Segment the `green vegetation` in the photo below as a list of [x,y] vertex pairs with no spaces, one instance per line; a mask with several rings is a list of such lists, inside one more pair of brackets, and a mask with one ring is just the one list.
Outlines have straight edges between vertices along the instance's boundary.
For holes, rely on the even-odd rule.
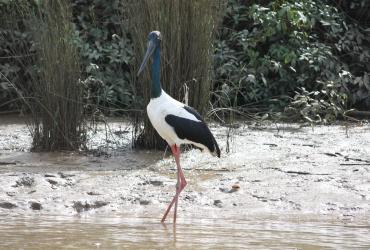
[[216,94],[215,98],[216,106],[228,107],[233,106],[240,110],[252,112],[277,112],[286,111],[280,117],[299,119],[305,119],[311,122],[330,122],[343,116],[345,109],[354,108],[366,109],[370,107],[370,85],[369,80],[370,64],[370,31],[369,18],[365,11],[370,9],[369,1],[319,1],[304,0],[300,1],[229,1],[224,20],[216,46],[215,81]]
[[76,43],[81,55],[81,63],[82,67],[83,83],[85,87],[86,110],[90,113],[102,112],[109,115],[122,115],[126,109],[132,106],[134,101],[133,88],[131,84],[130,67],[133,57],[133,50],[131,41],[128,37],[126,31],[127,22],[122,16],[123,4],[123,0],[111,0],[107,1],[97,0],[88,1],[80,0],[75,0],[70,2],[73,12],[73,20],[75,31]]
[[[48,89],[53,96],[63,95],[67,99],[83,105],[77,112],[79,122],[84,114],[95,116],[103,115],[126,115],[134,118],[137,124],[142,120],[143,108],[148,100],[145,83],[149,76],[137,83],[135,72],[144,50],[147,34],[150,30],[160,29],[164,38],[163,61],[162,83],[169,93],[179,99],[184,100],[187,92],[189,104],[203,112],[211,108],[210,116],[222,119],[236,115],[243,117],[259,117],[293,121],[307,121],[311,123],[327,123],[346,118],[347,110],[355,109],[367,111],[370,107],[370,2],[366,0],[301,0],[246,1],[242,0],[198,1],[178,0],[169,2],[165,0],[142,1],[120,0],[78,0],[68,1],[71,13],[51,24],[47,19],[50,14],[44,1],[0,0],[0,113],[17,112],[30,113],[39,120],[34,122],[36,128],[42,122],[40,110],[61,110],[45,99],[56,101],[69,111],[70,107],[59,99],[44,96],[41,91]],[[155,133],[145,126],[144,134],[137,125],[138,133],[149,139],[146,143],[150,146],[157,145]],[[60,125],[65,116],[49,118]],[[75,147],[83,141],[81,132],[77,130],[72,133],[81,135]],[[43,142],[41,148],[49,147],[50,143]],[[42,134],[41,129],[35,129],[35,134]],[[223,20],[217,21],[217,16],[223,16]],[[216,36],[211,35],[216,27]],[[72,88],[63,84],[72,83]],[[42,24],[34,24],[36,19]],[[184,53],[187,45],[189,53]]]
[[35,8],[35,5],[29,2],[20,4],[20,1],[9,2],[11,1],[0,1],[0,111],[5,113],[15,111],[19,111],[24,103],[21,99],[22,97],[26,98],[29,96],[32,77],[30,73],[34,64],[35,64],[33,56],[35,52],[33,45],[35,43],[32,39],[32,35],[30,30],[26,28],[26,22],[29,18],[29,9]]

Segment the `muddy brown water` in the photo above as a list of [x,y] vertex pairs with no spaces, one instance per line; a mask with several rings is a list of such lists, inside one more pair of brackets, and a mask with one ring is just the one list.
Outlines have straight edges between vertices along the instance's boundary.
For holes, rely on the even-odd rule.
[[261,217],[257,218],[203,218],[195,217],[181,221],[175,228],[171,225],[160,224],[157,219],[152,217],[129,217],[125,215],[112,217],[108,215],[104,216],[73,217],[57,216],[6,216],[0,226],[1,240],[0,246],[4,249],[142,249],[239,249],[243,248],[258,249],[369,249],[369,226],[361,223],[343,223],[336,221],[314,219]]
[[[21,119],[0,117],[0,249],[201,249],[370,249],[370,130],[367,124],[352,126],[336,125],[332,126],[303,127],[298,124],[278,124],[252,125],[243,124],[232,132],[233,136],[229,138],[230,152],[226,153],[227,129],[215,125],[211,128],[217,137],[223,153],[221,160],[195,150],[185,150],[180,158],[189,184],[180,198],[177,226],[172,225],[171,216],[164,225],[159,222],[163,211],[174,194],[175,184],[175,164],[169,152],[135,151],[130,149],[130,130],[126,122],[117,120],[109,122],[109,133],[103,125],[90,132],[89,146],[95,153],[83,154],[71,152],[47,153],[29,153],[31,139],[27,128]],[[232,189],[236,184],[241,188]]]

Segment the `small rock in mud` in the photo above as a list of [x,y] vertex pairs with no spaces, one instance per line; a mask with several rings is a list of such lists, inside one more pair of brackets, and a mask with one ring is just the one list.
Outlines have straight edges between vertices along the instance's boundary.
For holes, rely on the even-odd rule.
[[18,207],[14,204],[9,202],[0,202],[0,208],[8,209],[12,209],[16,207]]
[[99,195],[103,195],[97,192],[91,191],[89,192],[87,192],[87,194],[92,196]]
[[14,197],[16,194],[16,192],[6,192],[7,195],[11,197]]
[[42,208],[42,207],[41,203],[37,202],[30,202],[30,208],[34,210],[41,210]]
[[241,187],[237,184],[234,184],[231,189],[225,188],[219,188],[220,191],[224,193],[232,193],[237,192],[240,188]]
[[226,188],[219,188],[220,191],[225,193],[229,193],[230,190]]
[[94,163],[103,163],[103,161],[99,159],[92,159],[90,160],[89,161],[89,162]]
[[124,201],[130,201],[132,203],[134,201],[136,201],[136,199],[134,199],[131,197],[127,197],[121,196],[120,199]]
[[91,151],[90,149],[88,153],[93,155],[95,157],[100,157],[105,156],[103,157],[108,158],[112,156],[111,154],[103,150],[99,149],[92,149]]
[[297,210],[301,210],[301,205],[297,203],[292,201],[288,201],[292,206],[292,208]]
[[58,184],[58,182],[52,179],[46,179],[50,184],[54,185]]
[[139,203],[141,205],[146,205],[150,204],[150,201],[148,200],[140,200]]
[[0,165],[15,165],[18,163],[14,162],[0,162]]
[[109,204],[109,202],[103,201],[95,201],[94,206],[93,204],[93,208],[99,208],[105,206]]
[[44,177],[57,177],[55,175],[49,174],[45,174]]
[[263,202],[267,202],[268,201],[266,197],[254,194],[250,194],[252,195],[252,197],[256,198],[261,201]]
[[197,196],[193,194],[186,194],[183,199],[186,200],[193,202],[197,199]]
[[25,176],[23,177],[22,177],[18,180],[17,180],[15,185],[12,186],[14,187],[21,187],[19,186],[31,187],[35,182],[34,178],[33,177]]
[[99,208],[105,206],[109,204],[109,202],[101,201],[96,201],[92,204],[90,204],[85,201],[85,204],[84,204],[80,201],[76,201],[78,202],[74,202],[73,207],[78,213],[85,211],[87,211],[91,209],[94,209]]
[[150,184],[154,186],[163,186],[163,181],[155,180],[150,180],[146,182],[146,184]]
[[58,172],[58,174],[61,178],[65,179],[66,178],[75,176],[75,174],[66,174],[62,172]]
[[91,205],[86,202],[85,203],[84,205],[81,201],[77,201],[79,202],[74,202],[73,207],[79,214],[80,212],[89,210],[91,207]]
[[70,178],[66,178],[66,182],[62,185],[65,187],[71,187],[75,185],[75,184],[74,180]]
[[222,207],[222,201],[220,200],[214,200],[214,201],[213,205],[220,208]]

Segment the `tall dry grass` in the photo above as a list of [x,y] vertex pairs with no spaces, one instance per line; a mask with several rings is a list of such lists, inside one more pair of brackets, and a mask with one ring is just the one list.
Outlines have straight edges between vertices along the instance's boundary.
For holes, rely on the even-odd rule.
[[[137,1],[125,0],[125,13],[129,23],[129,31],[132,36],[135,50],[135,64],[139,66],[146,49],[147,43],[147,36],[150,31],[157,30],[161,31],[162,36],[161,51],[161,79],[162,87],[165,91],[178,100],[186,102],[202,113],[206,111],[209,101],[211,85],[210,73],[212,68],[212,56],[213,52],[212,43],[215,29],[219,19],[223,0],[143,0]],[[143,131],[141,127],[142,116],[136,119],[136,130],[138,133],[136,145],[148,148],[159,148],[165,145],[151,126],[149,121],[145,116]],[[149,71],[135,83],[138,94],[143,96],[144,100],[144,104],[148,104],[150,97],[150,80]],[[136,67],[132,73],[136,75]]]
[[36,10],[31,10],[30,21],[32,33],[35,41],[36,63],[37,70],[34,72],[32,82],[32,91],[33,95],[30,102],[32,117],[31,121],[33,140],[33,149],[39,151],[70,150],[75,150],[84,145],[85,139],[85,132],[83,110],[82,91],[82,87],[79,82],[80,76],[80,69],[78,53],[73,41],[73,35],[71,10],[67,0],[54,0],[52,1],[40,1]]

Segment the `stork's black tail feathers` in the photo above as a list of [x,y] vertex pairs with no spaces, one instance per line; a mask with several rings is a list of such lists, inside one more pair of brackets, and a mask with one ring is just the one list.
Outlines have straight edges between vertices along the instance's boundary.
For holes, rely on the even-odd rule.
[[209,140],[205,140],[209,142],[207,143],[202,143],[208,148],[212,155],[214,155],[220,158],[220,150],[217,142],[212,133],[209,129],[204,120],[201,116],[196,110],[189,106],[184,106],[184,109],[188,111],[188,112],[192,114],[203,123],[203,125],[203,133],[207,134],[204,136]]

